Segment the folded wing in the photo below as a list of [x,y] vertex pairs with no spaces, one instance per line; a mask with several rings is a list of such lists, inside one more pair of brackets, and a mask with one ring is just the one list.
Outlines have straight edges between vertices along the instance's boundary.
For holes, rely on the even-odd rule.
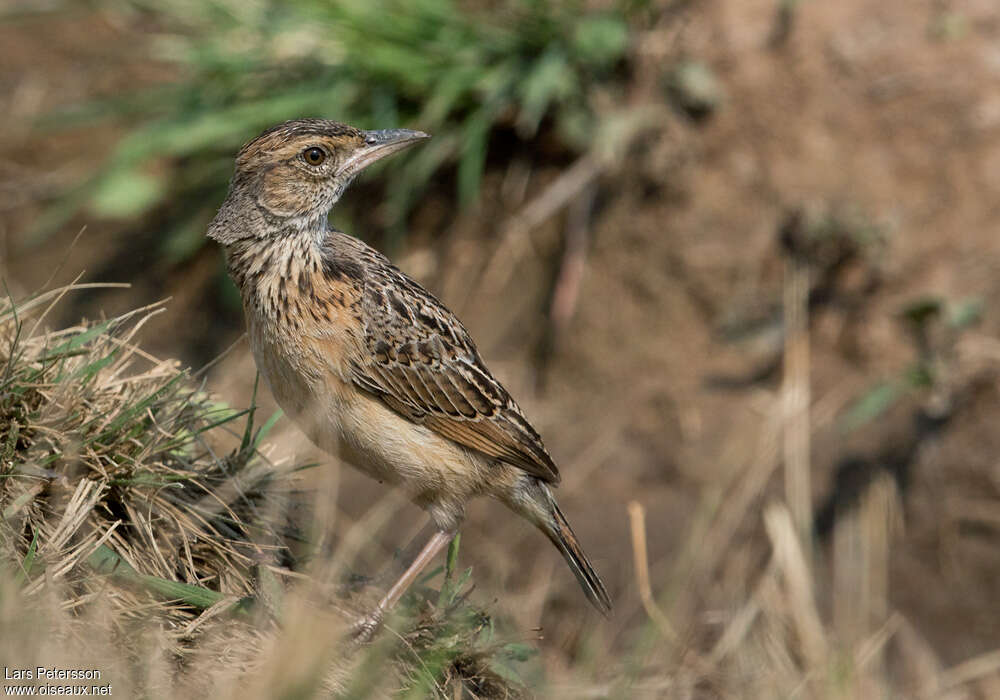
[[388,406],[402,415],[464,446],[518,467],[547,482],[559,483],[558,471],[537,433],[505,389],[486,368],[467,331],[457,318],[432,295],[389,263],[387,259],[369,248],[360,312],[364,330],[365,356],[352,363],[352,379],[360,387],[377,396]]

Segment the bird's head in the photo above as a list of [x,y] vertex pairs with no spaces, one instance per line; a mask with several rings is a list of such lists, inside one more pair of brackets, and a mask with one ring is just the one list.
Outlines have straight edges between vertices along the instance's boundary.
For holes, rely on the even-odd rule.
[[244,203],[249,196],[272,217],[287,219],[291,223],[303,223],[323,219],[356,175],[368,165],[429,136],[422,132],[403,129],[365,131],[335,121],[315,119],[301,119],[283,123],[268,129],[244,146],[237,156],[230,197],[238,196]]

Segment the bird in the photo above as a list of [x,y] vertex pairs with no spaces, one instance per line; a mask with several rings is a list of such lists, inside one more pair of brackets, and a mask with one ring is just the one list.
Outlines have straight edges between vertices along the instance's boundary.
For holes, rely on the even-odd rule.
[[558,468],[520,407],[488,368],[465,326],[442,302],[364,241],[328,226],[328,215],[355,177],[370,164],[430,137],[423,132],[405,129],[363,130],[336,121],[310,118],[288,121],[267,129],[239,150],[227,196],[206,232],[224,249],[229,274],[240,290],[251,351],[259,371],[278,403],[314,444],[378,480],[396,486],[428,513],[435,530],[419,554],[358,626],[369,635],[432,559],[457,535],[471,498],[493,497],[537,527],[560,551],[592,605],[607,617],[612,607],[611,598],[552,494],[560,479]]

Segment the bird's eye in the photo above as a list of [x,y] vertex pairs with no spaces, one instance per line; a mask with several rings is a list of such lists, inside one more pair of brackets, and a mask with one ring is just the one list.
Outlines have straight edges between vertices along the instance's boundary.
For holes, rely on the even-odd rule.
[[308,164],[315,166],[322,164],[326,158],[326,154],[324,150],[318,147],[311,147],[303,151],[303,157]]

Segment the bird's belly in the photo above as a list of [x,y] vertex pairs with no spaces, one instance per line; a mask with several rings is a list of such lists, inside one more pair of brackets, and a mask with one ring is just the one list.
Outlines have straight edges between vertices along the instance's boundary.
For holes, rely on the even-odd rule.
[[450,530],[458,526],[464,516],[464,504],[472,497],[492,492],[493,482],[508,470],[495,468],[491,460],[397,414],[376,398],[366,393],[355,391],[350,402],[341,403],[342,412],[339,417],[340,453],[346,461],[378,480],[396,484],[406,492],[415,503],[428,511],[440,529]]
[[467,491],[480,468],[479,457],[448,439],[397,414],[375,397],[359,391],[352,394],[351,403],[342,406],[340,432],[346,455],[365,470],[365,462],[379,474],[392,473],[390,479],[398,482],[414,493],[435,492]]

